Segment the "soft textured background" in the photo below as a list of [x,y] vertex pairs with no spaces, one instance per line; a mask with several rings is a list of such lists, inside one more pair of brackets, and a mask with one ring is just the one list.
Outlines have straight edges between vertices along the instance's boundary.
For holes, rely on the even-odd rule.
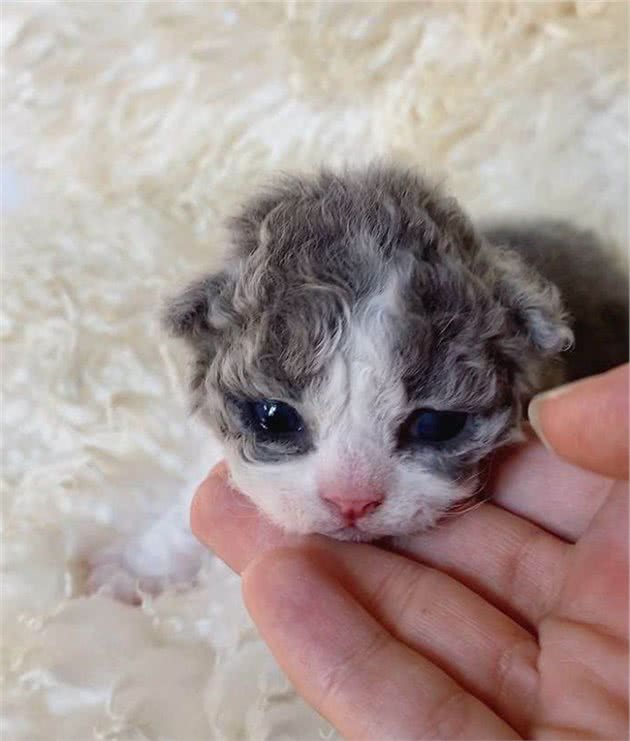
[[3,737],[13,741],[101,739],[316,738],[325,724],[297,701],[255,635],[240,604],[238,581],[209,557],[201,586],[185,594],[167,594],[136,609],[82,594],[81,553],[141,519],[173,493],[185,477],[190,436],[181,388],[181,358],[157,331],[154,314],[160,294],[211,262],[223,245],[220,221],[259,178],[274,170],[392,156],[442,175],[474,214],[521,212],[567,216],[627,245],[627,6],[624,2],[482,3],[189,3],[126,2],[4,3],[2,10],[3,407]]

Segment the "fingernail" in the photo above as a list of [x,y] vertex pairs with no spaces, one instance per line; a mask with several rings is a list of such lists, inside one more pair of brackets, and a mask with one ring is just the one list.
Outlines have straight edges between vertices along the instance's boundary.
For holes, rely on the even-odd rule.
[[552,450],[551,446],[545,437],[542,427],[540,413],[542,406],[549,401],[554,400],[562,396],[572,389],[575,383],[568,383],[537,395],[530,401],[527,412],[528,419],[531,426],[540,440],[548,450]]
[[544,436],[540,420],[540,408],[544,401],[545,394],[540,395],[535,397],[530,401],[527,412],[528,420],[530,424],[540,441],[544,444],[547,449],[550,449],[549,444]]

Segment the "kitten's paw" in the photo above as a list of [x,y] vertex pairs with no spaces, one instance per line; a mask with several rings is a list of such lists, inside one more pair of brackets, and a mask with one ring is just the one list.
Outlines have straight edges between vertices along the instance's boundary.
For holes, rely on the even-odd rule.
[[111,595],[115,599],[132,604],[141,604],[144,595],[156,595],[168,588],[180,589],[189,587],[194,583],[201,564],[203,548],[191,533],[188,522],[188,508],[179,502],[154,521],[125,539],[120,537],[112,544],[95,552],[88,560],[89,574],[87,582],[88,591]]
[[86,584],[86,591],[90,594],[102,594],[124,603],[134,605],[140,605],[144,595],[148,594],[154,596],[160,593],[165,586],[164,580],[158,577],[150,577],[140,574],[133,566],[128,556],[129,543],[125,542],[117,542],[97,551],[87,559],[88,573]]

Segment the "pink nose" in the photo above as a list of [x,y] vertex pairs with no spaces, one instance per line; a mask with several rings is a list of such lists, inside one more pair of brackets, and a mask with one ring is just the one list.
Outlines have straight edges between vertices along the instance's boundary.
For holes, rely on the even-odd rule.
[[321,497],[334,506],[347,521],[353,521],[361,518],[372,512],[382,503],[384,496],[383,494],[372,492],[364,498],[347,499],[341,495],[331,494],[326,494]]

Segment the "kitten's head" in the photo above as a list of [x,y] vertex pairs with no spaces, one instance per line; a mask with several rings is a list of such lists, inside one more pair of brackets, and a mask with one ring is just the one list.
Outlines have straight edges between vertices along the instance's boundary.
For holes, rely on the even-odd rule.
[[223,271],[200,279],[169,304],[165,320],[172,333],[187,340],[195,355],[191,387],[195,405],[222,440],[234,484],[277,524],[292,532],[316,532],[357,540],[419,531],[433,524],[451,506],[474,493],[480,461],[494,449],[512,439],[520,423],[524,398],[539,387],[545,358],[562,350],[572,341],[556,289],[528,270],[514,253],[483,241],[457,206],[415,175],[398,169],[374,168],[358,173],[286,179],[249,204],[233,222],[233,254]]

